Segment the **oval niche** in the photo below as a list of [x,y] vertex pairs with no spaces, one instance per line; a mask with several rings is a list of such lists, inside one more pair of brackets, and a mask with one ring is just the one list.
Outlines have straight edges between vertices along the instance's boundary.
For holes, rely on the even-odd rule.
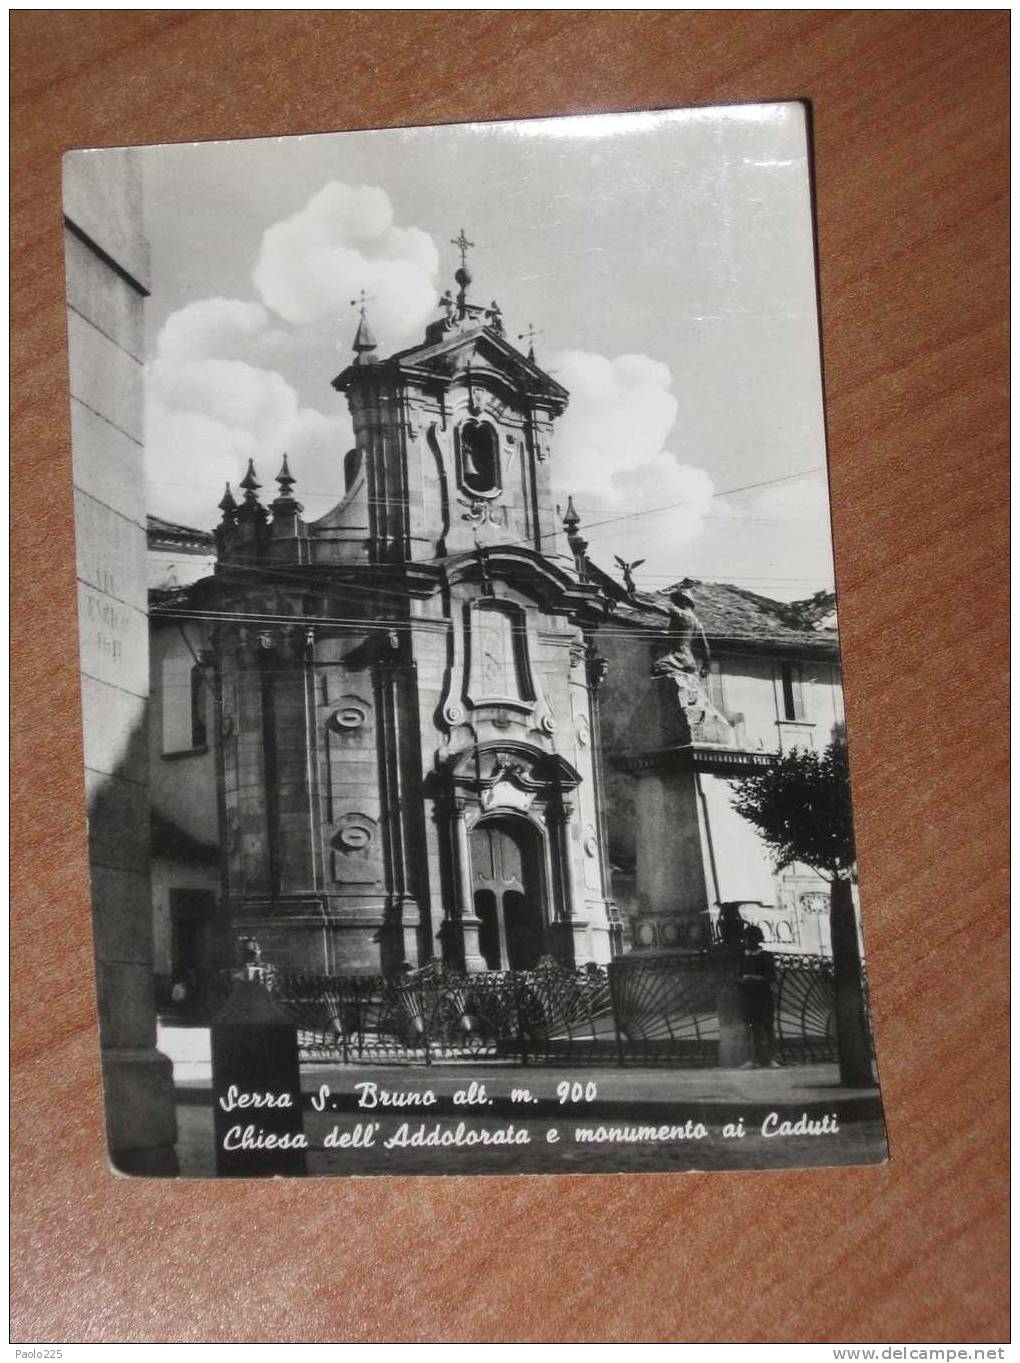
[[369,715],[369,705],[360,698],[355,696],[346,696],[341,698],[328,721],[331,728],[340,733],[350,733],[364,725]]
[[361,852],[369,846],[374,839],[376,823],[370,816],[359,813],[345,814],[340,821],[332,837],[332,845],[336,850],[351,853]]

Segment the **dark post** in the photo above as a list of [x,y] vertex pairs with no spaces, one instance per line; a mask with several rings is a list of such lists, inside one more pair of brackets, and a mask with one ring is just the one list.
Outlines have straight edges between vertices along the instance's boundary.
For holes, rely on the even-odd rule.
[[624,968],[621,961],[618,957],[607,964],[607,974],[614,1029],[616,1042],[617,1062],[622,1068],[626,1062],[623,1036],[619,1018],[617,992],[617,982],[620,970]]
[[212,1078],[217,1174],[229,1177],[251,1177],[307,1174],[296,1027],[273,999],[258,975],[235,982],[233,992],[211,1022]]
[[846,1086],[865,1087],[873,1084],[871,1053],[863,993],[862,969],[851,885],[849,879],[835,879],[831,882],[830,925],[834,971],[836,1024],[841,1084]]
[[719,903],[718,942],[713,951],[716,973],[716,997],[719,1033],[718,1048],[718,1065],[723,1068],[738,1068],[751,1058],[751,1048],[739,975],[743,944],[743,936],[746,925],[740,913],[740,901]]
[[517,1030],[517,1042],[522,1065],[529,1064],[527,1035],[525,1011],[528,1005],[527,987],[523,977],[520,972],[512,972],[512,982]]
[[738,976],[739,963],[733,959],[719,964],[718,969],[716,994],[719,1030],[718,1053],[718,1063],[721,1068],[739,1068],[751,1057],[751,1050],[741,987]]

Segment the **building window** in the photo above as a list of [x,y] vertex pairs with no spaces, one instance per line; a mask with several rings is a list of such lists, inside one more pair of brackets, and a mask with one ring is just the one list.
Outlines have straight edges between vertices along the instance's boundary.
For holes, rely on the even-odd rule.
[[165,756],[207,749],[206,692],[202,666],[182,657],[164,659],[162,671],[162,751]]
[[460,483],[467,492],[476,496],[494,496],[500,489],[499,442],[497,432],[490,424],[471,420],[464,423],[459,430]]
[[206,708],[205,704],[206,698],[203,670],[199,664],[191,668],[190,676],[191,746],[195,748],[203,748],[207,746]]
[[805,719],[803,669],[801,664],[792,662],[783,662],[781,666],[782,716],[787,721],[796,721]]

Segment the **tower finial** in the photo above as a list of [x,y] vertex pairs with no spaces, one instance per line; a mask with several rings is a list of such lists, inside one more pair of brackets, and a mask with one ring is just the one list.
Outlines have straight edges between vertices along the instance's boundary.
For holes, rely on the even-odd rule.
[[239,485],[244,491],[243,501],[236,513],[236,520],[241,521],[253,521],[264,522],[268,514],[260,502],[258,496],[258,490],[261,485],[258,481],[253,459],[249,458],[245,476],[240,481]]
[[293,487],[296,481],[290,473],[288,462],[288,456],[284,452],[282,466],[275,480],[280,488],[280,496],[283,498],[289,498]]
[[461,263],[454,276],[459,288],[457,300],[458,315],[462,321],[467,313],[467,289],[472,280],[472,276],[467,266],[467,252],[469,248],[473,248],[476,244],[468,240],[463,227],[461,227],[458,237],[450,240],[460,251]]
[[563,524],[567,534],[567,542],[573,556],[578,573],[583,580],[585,576],[586,554],[588,542],[579,532],[580,518],[574,505],[572,495],[569,495],[566,511],[563,517]]
[[221,499],[218,504],[218,508],[222,513],[222,518],[224,522],[231,522],[237,508],[237,504],[228,481],[225,485],[225,490]]
[[467,250],[474,247],[475,243],[468,240],[463,227],[461,227],[457,238],[451,239],[451,243],[458,247],[461,257],[461,270],[467,270]]
[[535,362],[534,338],[537,335],[545,334],[541,331],[536,330],[533,323],[529,322],[526,332],[518,334],[518,339],[522,340],[527,339],[529,343],[527,357],[531,362]]
[[252,458],[249,458],[246,473],[238,485],[245,490],[245,502],[257,501],[257,491],[262,485],[257,481],[257,476]]
[[275,479],[280,491],[270,506],[273,516],[272,534],[274,538],[291,537],[296,533],[297,517],[304,508],[294,497],[292,491],[295,481],[289,470],[288,458],[285,452],[280,470]]
[[218,555],[224,555],[228,552],[238,521],[238,506],[231,489],[230,482],[226,482],[224,493],[217,506],[221,513],[221,520],[215,531],[215,536]]
[[351,306],[359,308],[359,321],[352,347],[355,352],[355,364],[364,364],[373,362],[374,356],[370,353],[377,348],[378,343],[367,320],[366,313],[366,304],[374,300],[362,287],[357,298],[351,300]]

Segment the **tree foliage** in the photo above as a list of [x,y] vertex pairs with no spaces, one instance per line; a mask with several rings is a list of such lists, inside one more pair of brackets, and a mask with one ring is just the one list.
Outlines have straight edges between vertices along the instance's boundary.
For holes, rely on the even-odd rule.
[[768,768],[742,779],[735,786],[733,808],[756,827],[772,853],[777,871],[799,860],[830,880],[849,878],[855,859],[848,764],[845,743],[836,740],[822,753],[796,748],[776,758]]

